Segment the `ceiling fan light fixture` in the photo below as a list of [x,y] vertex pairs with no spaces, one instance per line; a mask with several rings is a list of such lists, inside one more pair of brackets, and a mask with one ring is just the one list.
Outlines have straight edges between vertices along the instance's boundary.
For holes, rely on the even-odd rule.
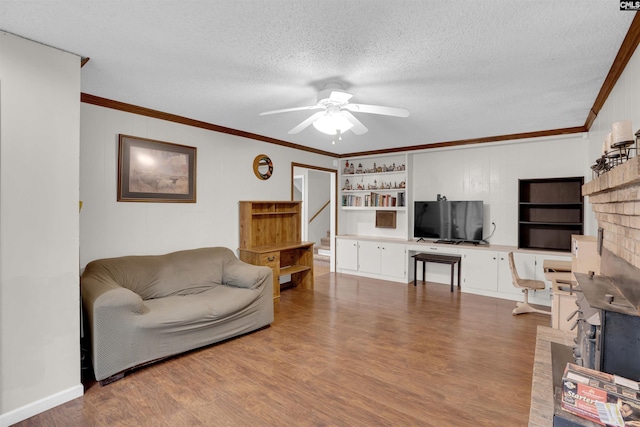
[[353,127],[353,125],[340,111],[334,112],[329,111],[313,122],[313,126],[319,131],[328,135],[332,135],[341,134]]

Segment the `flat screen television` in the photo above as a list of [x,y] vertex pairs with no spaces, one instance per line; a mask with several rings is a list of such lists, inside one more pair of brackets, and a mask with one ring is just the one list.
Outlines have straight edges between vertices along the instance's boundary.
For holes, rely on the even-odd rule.
[[468,242],[479,243],[483,241],[483,201],[448,201],[414,201],[414,238],[431,239],[456,242]]

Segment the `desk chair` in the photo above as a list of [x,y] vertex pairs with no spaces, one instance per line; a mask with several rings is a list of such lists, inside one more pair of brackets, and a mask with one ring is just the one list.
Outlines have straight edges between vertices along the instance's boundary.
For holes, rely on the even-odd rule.
[[528,294],[529,290],[540,290],[545,289],[546,285],[544,281],[539,280],[525,279],[520,278],[517,272],[514,261],[513,252],[509,252],[508,257],[514,287],[521,288],[524,294],[524,302],[518,302],[512,312],[513,315],[528,313],[534,313],[551,314],[551,312],[537,309],[531,306],[528,301]]

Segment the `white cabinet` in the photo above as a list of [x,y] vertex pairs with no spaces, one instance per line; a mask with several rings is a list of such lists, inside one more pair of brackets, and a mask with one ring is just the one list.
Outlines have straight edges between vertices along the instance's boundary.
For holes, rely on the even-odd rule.
[[345,270],[358,271],[358,240],[340,239],[336,239],[336,268],[339,270]]
[[[544,272],[543,264],[545,260],[559,260],[568,261],[570,258],[566,256],[560,256],[548,254],[539,254],[516,252],[514,255],[514,260],[518,274],[521,278],[525,279],[542,280],[547,284],[544,290],[529,291],[529,300],[531,303],[549,306],[551,303],[551,282],[547,281]],[[501,253],[500,260],[504,260],[505,270],[504,279],[498,281],[498,291],[502,294],[515,296],[518,300],[522,299],[522,290],[513,286],[510,270],[508,263],[507,253]]]
[[[340,236],[336,238],[337,256],[337,272],[412,284],[417,274],[418,283],[422,281],[422,264],[418,263],[418,272],[414,271],[414,260],[412,256],[419,253],[436,253],[446,255],[461,255],[461,291],[486,296],[519,301],[523,299],[522,290],[513,286],[511,272],[508,259],[509,247],[482,247],[438,244],[427,242],[403,242],[398,239],[383,239],[361,238],[354,236]],[[530,303],[551,306],[551,283],[546,281],[543,269],[544,260],[570,260],[569,256],[547,253],[520,252],[514,249],[514,258],[519,275],[526,279],[545,280],[547,288],[541,291],[529,292]],[[451,265],[435,263],[424,263],[426,281],[449,285],[451,281]],[[457,283],[457,267],[454,267],[454,283]]]
[[499,253],[491,251],[477,251],[461,250],[463,279],[462,286],[464,290],[470,288],[496,292],[498,288]]
[[[522,289],[514,287],[508,257],[508,252],[485,250],[460,249],[460,253],[463,257],[462,269],[463,281],[462,289],[467,292],[519,301],[523,298]],[[551,305],[551,283],[545,280],[543,265],[544,259],[559,260],[567,260],[568,258],[562,256],[515,252],[514,259],[519,276],[526,279],[544,280],[547,285],[545,290],[529,291],[529,299],[531,303],[547,306]]]
[[508,259],[508,253],[504,252],[477,250],[460,250],[463,257],[462,272],[463,270],[463,290],[468,288],[492,292],[496,292],[519,293],[512,285],[511,276]]
[[405,256],[405,245],[382,242],[368,241],[359,241],[359,250],[358,254],[359,260],[359,272],[368,273],[387,277],[404,278],[406,261]]
[[336,238],[338,256],[337,267],[337,271],[342,273],[362,275],[368,277],[390,280],[401,282],[406,282],[406,268],[407,262],[405,245],[400,243],[392,243],[384,241],[354,239],[346,238]]

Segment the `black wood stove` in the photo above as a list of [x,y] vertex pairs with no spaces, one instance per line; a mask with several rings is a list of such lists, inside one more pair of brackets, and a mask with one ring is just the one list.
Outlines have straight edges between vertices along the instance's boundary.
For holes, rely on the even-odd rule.
[[640,381],[640,274],[636,268],[609,253],[605,254],[603,249],[602,275],[575,273],[580,291],[577,298],[578,310],[576,346],[574,348],[574,355],[577,364],[593,369]]

